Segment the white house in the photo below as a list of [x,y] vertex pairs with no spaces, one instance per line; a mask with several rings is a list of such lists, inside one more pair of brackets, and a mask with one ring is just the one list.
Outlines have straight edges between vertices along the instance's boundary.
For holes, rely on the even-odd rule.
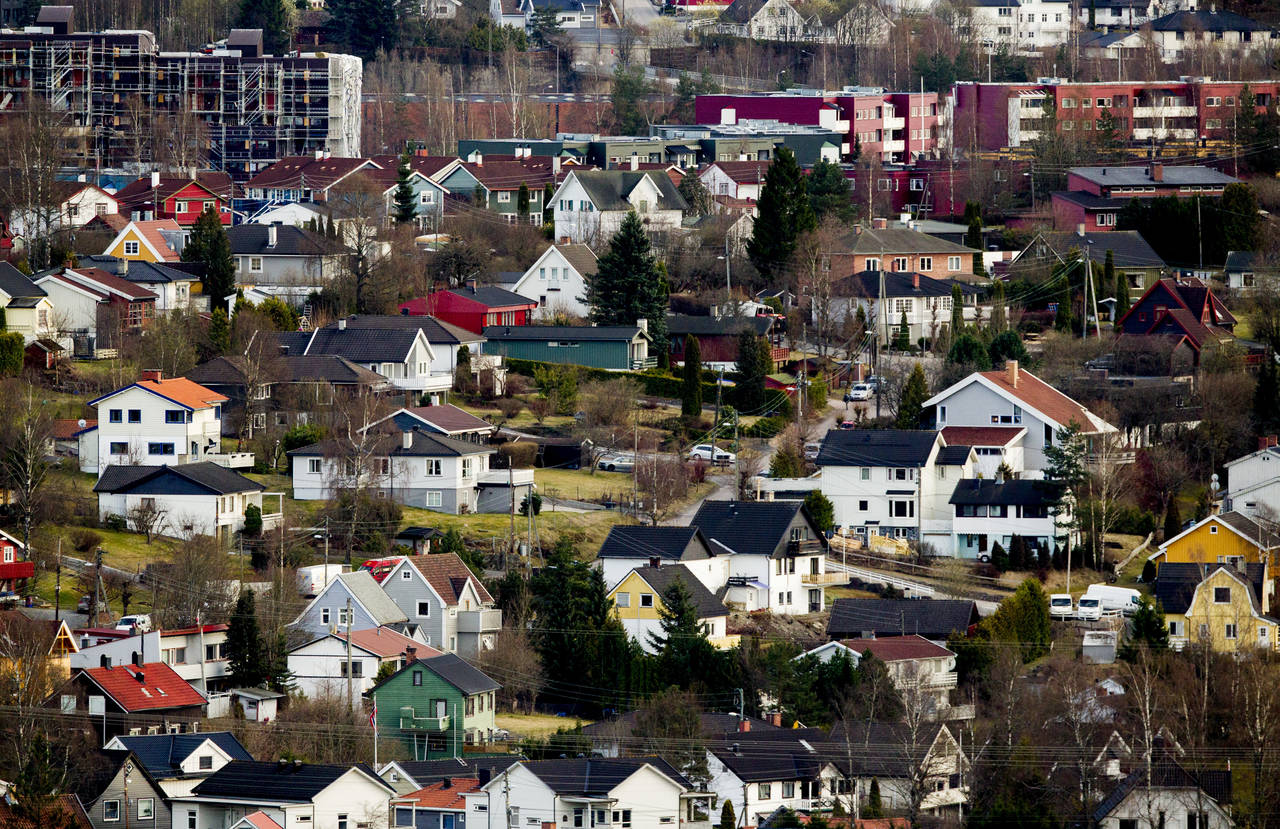
[[1238,511],[1252,516],[1267,515],[1280,510],[1280,449],[1274,436],[1259,437],[1259,450],[1226,463],[1227,477],[1223,512]]
[[398,670],[413,653],[424,660],[442,653],[389,627],[351,630],[349,650],[346,631],[328,632],[289,651],[288,666],[296,690],[308,698],[342,698],[348,691],[348,663],[350,667],[352,702],[357,708],[361,703],[363,693],[372,688],[380,669],[387,664]]
[[230,731],[177,734],[145,734],[113,737],[103,748],[107,750],[131,750],[168,797],[188,796],[195,786],[230,762],[252,760],[251,756]]
[[[132,464],[188,464],[212,459],[224,462],[235,460],[221,454],[221,426],[222,406],[228,398],[184,378],[165,379],[159,370],[144,370],[138,381],[90,401],[88,405],[97,408],[98,427],[81,437],[81,471],[103,475],[109,466]],[[241,453],[248,456],[237,460],[240,465],[252,465],[252,453]],[[87,452],[85,443],[90,441],[97,444]]]
[[[844,772],[833,760],[839,757],[839,747],[825,745],[826,733],[815,728],[749,731],[725,735],[707,748],[708,790],[715,795],[717,803],[728,801],[733,804],[737,827],[756,826],[778,809],[807,810],[820,807],[841,794],[845,778]],[[845,797],[845,808],[851,805]]]
[[756,40],[797,41],[804,40],[809,33],[810,24],[794,5],[786,0],[734,0],[720,15],[716,28],[723,33]]
[[72,669],[119,666],[137,663],[165,663],[179,676],[205,695],[222,690],[227,686],[228,664],[226,649],[227,624],[206,624],[196,627],[155,630],[92,644],[85,638],[86,647],[71,656],[69,664]]
[[24,345],[44,336],[50,336],[56,333],[54,314],[55,308],[46,291],[8,262],[0,262],[0,308],[4,308],[5,330],[23,334]]
[[1124,829],[1141,826],[1155,826],[1160,822],[1169,827],[1195,827],[1199,829],[1229,829],[1236,826],[1223,804],[1228,808],[1231,801],[1231,770],[1203,770],[1193,774],[1179,764],[1170,750],[1161,748],[1151,764],[1149,785],[1146,765],[1141,763],[1098,805],[1092,816],[1091,825],[1104,829]]
[[974,450],[975,466],[971,471],[979,477],[995,479],[1002,465],[1016,475],[1021,475],[1025,469],[1023,446],[1027,431],[1026,426],[1013,426],[946,426],[940,429],[944,445],[948,447],[967,446]]
[[407,626],[417,638],[436,648],[471,658],[494,647],[496,636],[502,626],[502,613],[492,596],[455,552],[403,557],[381,581],[383,590],[408,618]]
[[403,632],[408,617],[390,598],[366,570],[359,570],[334,576],[303,610],[290,626],[318,636],[339,628],[359,630],[392,626]]
[[709,829],[710,820],[691,823],[696,802],[709,812],[706,795],[695,792],[692,785],[662,758],[573,758],[518,762],[496,774],[477,790],[466,793],[466,826],[490,827],[490,816],[502,817],[504,826],[526,827],[536,821],[542,829],[581,829],[585,827],[621,827],[625,829],[659,829],[675,826]]
[[[950,278],[938,279],[916,272],[865,270],[836,281],[832,286],[828,314],[833,324],[855,319],[859,307],[884,344],[888,344],[898,337],[904,316],[908,326],[908,339],[913,345],[923,338],[932,341],[950,327],[953,300],[953,287],[959,286],[961,298],[961,316],[966,324],[975,323],[982,312],[977,300],[978,291],[973,286]],[[958,270],[961,256],[947,256],[948,268],[955,266]],[[929,265],[933,264],[929,257],[922,257]],[[880,301],[882,292],[884,297],[883,306]]]
[[598,552],[593,566],[601,570],[606,587],[612,589],[636,568],[681,563],[705,588],[714,593],[722,589],[729,580],[731,552],[718,545],[710,545],[697,526],[671,526],[615,525],[610,530]]
[[244,528],[246,509],[254,506],[260,511],[264,529],[273,529],[283,521],[283,493],[266,493],[264,485],[207,460],[175,466],[153,465],[119,465],[107,467],[93,488],[98,497],[99,519],[104,521],[113,516],[122,516],[135,531],[145,531],[149,522],[152,533],[179,538],[208,535],[227,545],[235,534]]
[[541,319],[550,319],[560,314],[581,318],[587,317],[591,309],[582,299],[586,291],[585,278],[596,273],[598,260],[591,248],[583,244],[553,244],[525,272],[512,275],[515,281],[502,285],[506,289],[539,303],[536,315]]
[[116,350],[123,332],[140,330],[144,323],[154,315],[158,296],[144,287],[97,268],[64,268],[48,272],[36,279],[36,284],[44,290],[57,311],[53,325],[59,343],[79,357],[106,356]]
[[956,654],[948,649],[918,635],[855,639],[827,642],[801,656],[813,656],[824,662],[830,661],[836,654],[845,654],[855,666],[868,653],[885,663],[887,670],[897,689],[902,693],[913,697],[912,704],[923,703],[934,715],[944,715],[950,707],[949,691],[957,687]]
[[[765,177],[770,166],[771,161],[717,161],[712,163],[698,175],[702,183],[713,196],[725,196],[730,198],[758,201]],[[784,0],[769,0],[765,8],[777,4],[792,8]]]
[[630,211],[636,211],[649,231],[679,231],[687,204],[667,175],[662,171],[614,170],[572,170],[553,195],[553,210],[556,240],[599,246],[610,239]]
[[955,426],[1020,426],[1027,430],[1022,442],[1024,470],[1029,477],[1042,477],[1047,464],[1045,449],[1057,440],[1057,432],[1074,422],[1093,446],[1098,440],[1114,434],[1117,430],[1081,405],[1019,366],[1017,361],[1008,361],[1003,370],[974,373],[925,401],[925,407],[934,407],[936,424],[940,428]]
[[397,389],[429,398],[432,403],[440,403],[453,385],[453,375],[433,368],[438,356],[426,335],[412,317],[374,316],[345,318],[310,332],[283,332],[277,336],[287,354],[330,355],[340,356],[385,376]]
[[1066,43],[1071,33],[1074,7],[1065,0],[980,0],[971,6],[970,30],[980,39],[995,46],[1002,46],[1024,55],[1034,54],[1044,49],[1057,47]]
[[1029,550],[1041,555],[1051,555],[1055,546],[1064,542],[1069,532],[1066,527],[1070,520],[1070,511],[1055,514],[1058,491],[1044,481],[1031,479],[1005,480],[998,477],[994,479],[969,478],[957,482],[950,499],[954,512],[952,527],[952,548],[956,556],[988,561],[997,542],[1008,553],[1014,535],[1022,538]]
[[1251,19],[1212,4],[1209,9],[1193,9],[1176,11],[1149,22],[1151,37],[1165,62],[1176,62],[1196,50],[1216,50],[1224,55],[1266,54],[1273,52],[1280,41],[1280,33]]
[[309,827],[329,829],[387,826],[388,804],[395,791],[366,766],[304,764],[300,761],[257,762],[237,760],[227,764],[195,786],[190,794],[174,798],[170,804],[174,827],[228,827],[246,815],[259,810],[282,827]]
[[49,230],[74,230],[82,227],[96,217],[119,212],[118,202],[113,196],[95,185],[80,181],[54,181],[50,195],[58,200],[56,214],[43,208],[35,210],[13,210],[8,217],[10,230],[14,237],[25,239],[30,235],[37,235]]

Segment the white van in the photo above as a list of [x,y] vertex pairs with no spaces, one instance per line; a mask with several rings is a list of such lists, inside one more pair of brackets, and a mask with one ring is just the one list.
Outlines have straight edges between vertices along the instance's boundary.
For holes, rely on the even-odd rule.
[[1076,613],[1076,618],[1081,621],[1096,621],[1100,619],[1102,614],[1101,600],[1095,596],[1092,597],[1087,594],[1079,600]]
[[320,564],[301,567],[297,568],[298,585],[299,593],[306,597],[314,597],[331,581],[344,572],[345,567],[341,564]]
[[1051,618],[1063,620],[1069,619],[1074,616],[1073,598],[1070,594],[1064,593],[1052,594],[1049,601],[1049,611]]
[[152,629],[151,618],[148,614],[136,614],[121,617],[115,626],[115,630],[142,633],[148,632]]
[[1127,615],[1132,615],[1136,610],[1139,604],[1141,595],[1136,589],[1118,587],[1097,583],[1089,586],[1084,596],[1099,599],[1101,608],[1104,613],[1113,613],[1117,612]]

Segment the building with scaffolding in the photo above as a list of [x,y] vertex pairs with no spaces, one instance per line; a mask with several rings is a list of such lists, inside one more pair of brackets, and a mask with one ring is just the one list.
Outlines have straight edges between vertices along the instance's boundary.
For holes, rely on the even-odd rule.
[[43,6],[34,25],[20,30],[0,29],[0,113],[22,112],[38,97],[69,121],[74,153],[84,166],[101,167],[153,161],[154,147],[137,139],[140,131],[151,131],[163,116],[176,125],[195,116],[192,130],[172,129],[154,139],[197,141],[208,166],[243,180],[281,158],[324,151],[341,156],[360,155],[362,60],[350,55],[299,52],[281,56],[265,55],[261,30],[232,30],[226,41],[195,52],[161,52],[151,31],[111,30],[90,33],[74,32],[72,6]]

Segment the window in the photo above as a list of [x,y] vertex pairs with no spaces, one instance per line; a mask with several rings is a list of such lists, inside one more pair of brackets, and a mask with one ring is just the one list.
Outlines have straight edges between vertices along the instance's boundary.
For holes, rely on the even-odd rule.
[[1215,587],[1213,593],[1213,600],[1215,604],[1226,604],[1231,602],[1231,587]]
[[260,273],[263,269],[263,262],[262,257],[249,257],[249,271],[252,273]]
[[166,410],[165,415],[165,424],[181,424],[187,422],[186,413],[184,410]]
[[308,471],[312,474],[321,474],[321,460],[317,458],[308,459]]
[[914,518],[914,501],[906,500],[890,500],[891,515],[896,518]]
[[139,241],[124,241],[123,248],[124,256],[138,256],[140,251]]
[[442,507],[442,492],[438,490],[430,490],[425,493],[425,503],[428,508],[435,507]]
[[109,452],[113,455],[124,455],[128,453],[128,446],[127,442],[111,442]]
[[[758,784],[758,800],[765,801],[771,799],[771,784],[766,783]],[[780,593],[780,603],[782,597]]]
[[395,819],[394,826],[399,827],[410,827],[414,826],[413,817],[413,808],[397,807],[395,810]]
[[960,256],[948,256],[948,271],[960,271],[962,268],[962,260]]
[[[416,615],[419,617],[430,617],[430,601],[417,601],[417,610]],[[407,570],[405,575],[408,575]]]
[[139,820],[154,820],[154,798],[140,798],[137,802],[138,816]]
[[330,622],[330,608],[321,608],[321,620],[322,624],[328,625]]
[[863,467],[860,469],[861,473],[861,480],[865,481],[869,481],[871,478],[871,469],[868,467]]
[[572,824],[575,829],[580,829],[584,826],[585,810],[583,807],[575,807],[573,810],[573,819]]
[[632,820],[632,813],[630,809],[614,810],[612,814],[612,822],[615,824],[620,824],[623,829],[630,829]]
[[1112,227],[1116,225],[1117,213],[1099,213],[1097,216],[1097,225],[1101,227]]
[[189,810],[187,813],[187,829],[197,829],[197,813],[193,810]]
[[1222,127],[1222,123],[1221,119],[1206,119],[1206,129],[1219,129]]
[[654,598],[652,594],[646,593],[640,593],[640,608],[652,608],[654,605]]
[[141,414],[141,410],[137,409],[130,409],[128,412],[128,423],[140,423],[142,419]]
[[879,258],[868,258],[865,262],[865,270],[876,271],[880,270],[881,264]]
[[412,686],[422,686],[423,671],[414,671],[412,678]]
[[122,410],[118,409],[111,409],[109,412],[109,423],[122,423]]
[[433,205],[435,202],[435,195],[434,191],[428,191],[423,191],[419,194],[420,198],[420,204],[425,205]]
[[402,580],[410,580],[412,576],[409,568],[405,568],[402,572],[402,577],[401,575]]
[[213,767],[213,755],[201,755],[198,759],[198,768],[201,770],[211,770]]
[[[363,663],[360,661],[351,661],[351,677],[355,678],[363,676]],[[343,660],[340,664],[340,676],[344,677],[347,676],[347,663]]]
[[869,500],[859,500],[859,510],[864,512],[869,509]]
[[461,474],[464,479],[472,477],[473,459],[468,457],[463,457],[461,464]]
[[792,782],[782,782],[782,798],[793,798],[795,795],[795,784]]
[[922,272],[932,270],[932,257],[920,257],[917,270]]
[[1218,526],[1210,526],[1209,530],[1210,534],[1217,534],[1218,530]]
[[500,203],[509,203],[511,200],[511,193],[508,191],[500,191],[497,195],[497,201]]
[[348,820],[348,815],[345,813],[341,813],[337,815],[337,829],[349,829]]
[[103,820],[111,822],[120,820],[120,800],[107,800],[103,802]]
[[438,476],[442,475],[442,459],[427,459],[425,473],[428,476]]
[[153,455],[166,455],[171,456],[175,454],[175,447],[173,443],[148,443],[148,454]]
[[1225,625],[1224,634],[1225,638],[1229,640],[1233,640],[1237,638],[1237,625],[1233,623],[1229,623]]
[[904,272],[908,270],[908,259],[905,257],[895,257],[893,260],[893,265],[892,270],[898,272]]

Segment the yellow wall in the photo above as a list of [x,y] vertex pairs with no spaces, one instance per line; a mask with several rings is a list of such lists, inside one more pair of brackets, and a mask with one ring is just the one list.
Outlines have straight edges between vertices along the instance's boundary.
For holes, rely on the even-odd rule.
[[[1207,641],[1214,651],[1231,652],[1257,647],[1264,642],[1259,636],[1259,628],[1267,628],[1265,644],[1273,651],[1277,646],[1277,635],[1280,625],[1256,615],[1249,596],[1249,588],[1225,570],[1220,569],[1215,571],[1199,586],[1185,615],[1187,640],[1192,643]],[[1221,604],[1214,600],[1215,587],[1230,589],[1230,601]],[[1226,627],[1230,624],[1237,626],[1235,639],[1226,638]]]
[[1206,520],[1180,538],[1161,548],[1165,554],[1161,562],[1214,564],[1224,560],[1228,556],[1243,556],[1248,563],[1257,563],[1261,561],[1258,547],[1232,530],[1214,521]]
[[[624,620],[631,619],[660,620],[661,596],[638,575],[633,570],[618,584],[610,594],[610,598],[614,600],[615,608],[618,618]],[[652,607],[644,608],[640,606],[640,594],[648,594],[653,595]],[[628,607],[618,607],[616,596],[621,593],[626,593],[630,595]]]
[[[124,258],[135,261],[158,262],[162,261],[151,252],[142,236],[134,229],[130,228],[113,247],[107,250],[106,254],[120,258]],[[139,245],[139,251],[138,255],[124,256],[124,245],[126,241],[137,241]]]

